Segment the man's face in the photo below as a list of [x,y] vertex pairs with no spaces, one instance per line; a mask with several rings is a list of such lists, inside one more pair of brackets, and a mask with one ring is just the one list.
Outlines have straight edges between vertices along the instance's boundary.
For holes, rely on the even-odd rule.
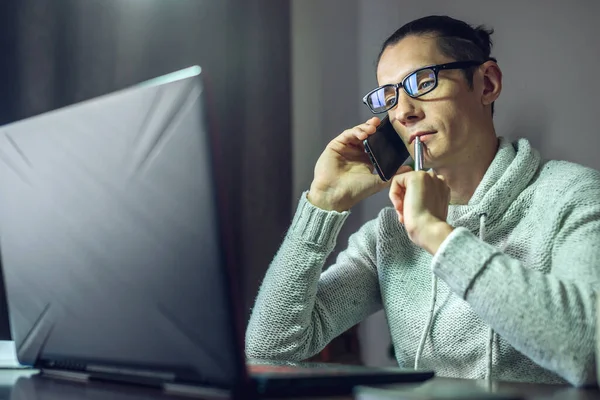
[[[441,70],[438,75],[438,87],[419,98],[410,98],[401,87],[399,93],[398,104],[388,112],[391,122],[412,154],[414,149],[413,142],[415,135],[419,135],[423,144],[424,166],[428,168],[445,168],[460,164],[468,163],[469,159],[477,155],[477,149],[481,145],[479,135],[486,123],[486,111],[481,100],[481,83],[477,81],[477,71],[475,76],[474,89],[470,87],[463,72],[459,70]],[[388,47],[383,53],[377,68],[377,77],[379,85],[399,83],[410,73],[422,67],[464,60],[452,60],[442,55],[437,46],[435,38],[424,36],[408,36],[395,45]]]

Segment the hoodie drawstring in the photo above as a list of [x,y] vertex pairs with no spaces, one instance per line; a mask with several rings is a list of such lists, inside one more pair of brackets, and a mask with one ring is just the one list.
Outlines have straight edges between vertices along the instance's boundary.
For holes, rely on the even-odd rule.
[[[414,366],[415,371],[419,368],[419,364],[427,337],[432,326],[433,319],[437,296],[437,278],[435,274],[432,274],[430,309],[427,323],[421,337],[417,350]],[[488,340],[486,348],[486,357],[487,361],[486,370],[486,379],[491,379],[492,373],[493,352],[494,330],[490,327],[488,331]],[[487,215],[486,213],[480,213],[480,222],[479,237],[481,241],[485,241],[485,227]]]
[[[495,333],[491,327],[489,327],[488,332],[488,342],[486,348],[486,356],[487,360],[486,373],[486,379],[490,380],[492,376],[493,351],[493,345]],[[480,216],[480,224],[479,237],[481,241],[485,241],[485,230],[486,224],[487,214],[483,213]]]
[[424,330],[423,331],[418,347],[417,352],[415,359],[414,369],[417,370],[427,336],[430,330],[433,321],[434,311],[436,303],[437,293],[437,276],[434,274],[432,274],[431,297],[429,314],[428,321]]

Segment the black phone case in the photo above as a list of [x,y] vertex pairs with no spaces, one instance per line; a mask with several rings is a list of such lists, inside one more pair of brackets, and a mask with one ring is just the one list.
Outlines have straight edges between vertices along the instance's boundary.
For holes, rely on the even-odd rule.
[[386,116],[380,124],[376,132],[363,141],[365,150],[369,156],[372,163],[381,179],[386,182],[393,178],[393,177],[402,164],[410,157],[410,153]]

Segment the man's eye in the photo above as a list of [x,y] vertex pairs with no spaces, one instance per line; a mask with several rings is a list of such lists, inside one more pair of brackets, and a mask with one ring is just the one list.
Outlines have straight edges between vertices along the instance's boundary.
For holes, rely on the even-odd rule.
[[418,89],[421,90],[425,90],[433,86],[434,82],[433,80],[425,80],[427,81],[422,81],[419,85]]
[[388,106],[392,105],[395,101],[395,96],[390,96],[385,99],[386,106]]

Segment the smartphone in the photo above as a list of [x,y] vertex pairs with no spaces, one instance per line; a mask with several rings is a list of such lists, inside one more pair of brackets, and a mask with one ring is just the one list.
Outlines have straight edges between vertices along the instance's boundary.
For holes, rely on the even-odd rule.
[[410,155],[402,140],[393,127],[387,115],[382,120],[375,133],[371,135],[363,141],[365,151],[369,156],[374,167],[381,179],[386,182],[393,178],[398,169],[403,165]]

